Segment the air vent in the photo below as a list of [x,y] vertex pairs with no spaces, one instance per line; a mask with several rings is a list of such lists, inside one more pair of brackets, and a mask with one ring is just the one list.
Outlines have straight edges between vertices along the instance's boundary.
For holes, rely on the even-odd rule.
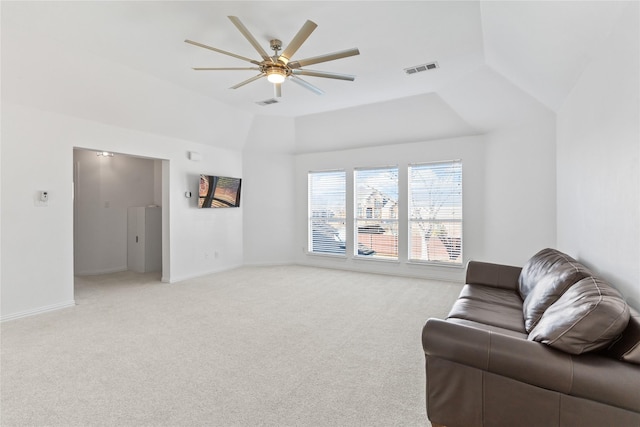
[[256,102],[258,105],[265,106],[273,104],[280,102],[279,101],[273,98],[272,99],[268,99],[263,101]]
[[428,63],[419,65],[413,67],[405,68],[404,70],[407,75],[410,75],[425,71],[432,70],[440,67],[436,61]]

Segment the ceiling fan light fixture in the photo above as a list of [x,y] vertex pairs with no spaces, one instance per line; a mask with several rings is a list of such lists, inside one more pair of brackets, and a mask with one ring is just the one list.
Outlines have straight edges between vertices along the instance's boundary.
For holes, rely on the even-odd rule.
[[286,70],[282,69],[283,68],[271,67],[273,68],[269,68],[266,72],[267,76],[267,80],[272,83],[276,84],[284,82],[285,79],[287,74]]

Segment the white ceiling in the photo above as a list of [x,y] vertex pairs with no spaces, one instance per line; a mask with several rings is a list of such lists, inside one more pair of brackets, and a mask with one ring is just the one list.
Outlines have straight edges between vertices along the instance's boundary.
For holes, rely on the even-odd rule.
[[[551,110],[558,110],[597,45],[609,32],[624,9],[623,2],[573,2],[355,1],[267,1],[249,2],[189,1],[54,2],[19,2],[5,11],[8,2],[3,2],[3,17],[33,35],[62,45],[80,55],[95,56],[212,98],[226,105],[256,114],[296,117],[437,92],[445,101],[466,108],[458,94],[449,100],[445,95],[455,93],[455,88],[482,83],[474,73],[489,74],[494,85],[496,73],[515,85]],[[237,15],[268,52],[270,38],[280,38],[286,45],[308,18],[319,26],[293,57],[299,59],[356,47],[360,49],[361,55],[315,65],[307,68],[357,75],[355,82],[309,77],[304,78],[325,91],[325,95],[319,96],[289,81],[284,83],[280,103],[264,107],[255,103],[273,97],[272,85],[262,79],[235,90],[228,88],[254,75],[255,71],[193,71],[190,67],[243,67],[252,65],[243,61],[184,43],[187,38],[247,57],[259,59],[259,55],[229,20],[228,15]],[[409,76],[402,69],[436,60],[441,68]],[[472,121],[472,114],[464,120]]]
[[588,63],[598,58],[599,45],[611,32],[627,6],[635,2],[599,1],[546,1],[498,2],[488,1],[482,3],[482,20],[486,63],[554,111],[558,110]]

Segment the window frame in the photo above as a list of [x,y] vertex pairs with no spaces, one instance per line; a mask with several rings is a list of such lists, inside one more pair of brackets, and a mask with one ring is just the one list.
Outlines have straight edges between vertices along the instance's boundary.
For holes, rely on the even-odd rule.
[[[308,171],[307,176],[307,194],[308,198],[307,209],[307,236],[306,253],[311,255],[335,257],[340,258],[346,258],[348,241],[346,232],[347,224],[347,172],[343,169],[331,169],[329,170]],[[335,216],[335,211],[331,217],[335,221],[326,221],[319,231],[314,225],[314,217],[317,222],[319,218],[329,218],[326,206],[322,207],[314,204],[314,194],[312,182],[312,176],[331,175],[331,174],[342,175],[342,207],[343,216]],[[344,240],[339,240],[340,236],[340,230],[329,230],[324,226],[333,227],[330,223],[335,223],[336,221],[341,222],[344,236]],[[318,239],[313,238],[318,237],[323,241],[327,250],[323,251],[318,249],[314,244]],[[321,208],[327,212],[327,216],[314,216],[314,209]]]
[[[407,167],[407,263],[433,265],[448,267],[464,267],[464,206],[463,163],[461,159],[453,160],[411,163]],[[416,210],[413,197],[413,170],[417,167],[433,166],[435,167],[448,165],[456,166],[460,169],[453,177],[455,183],[459,186],[457,203],[451,209],[452,213],[450,216],[440,215],[440,218],[436,218],[439,212],[435,212],[432,218],[415,218],[414,214]],[[442,245],[446,251],[449,260],[415,258],[413,247],[415,245],[413,225],[421,222],[427,222],[438,223],[438,228],[447,230],[446,240],[440,239]],[[450,224],[456,226],[458,235],[450,236],[449,233],[454,227],[443,225]],[[455,190],[448,189],[452,194]],[[427,241],[424,246],[430,245]],[[455,258],[450,258],[457,254]]]
[[[353,211],[351,215],[353,230],[352,235],[353,243],[352,256],[356,259],[362,259],[386,262],[400,262],[400,247],[401,243],[400,216],[401,207],[399,198],[400,194],[400,169],[398,165],[388,165],[384,166],[358,167],[353,169]],[[358,185],[358,173],[365,171],[375,171],[384,170],[395,171],[395,200],[389,197],[396,205],[388,207],[376,200],[373,202],[373,206],[365,206],[361,213],[358,203],[359,196]],[[393,233],[392,244],[395,250],[395,256],[377,255],[377,251],[372,254],[366,254],[370,250],[375,250],[386,245],[382,242],[373,244],[374,235],[384,235],[384,225],[389,225]],[[363,229],[367,227],[376,227],[376,221],[379,232],[372,230],[366,233],[361,233],[361,224]],[[360,235],[369,235],[369,242],[361,242]],[[383,219],[383,210],[391,216]],[[374,189],[381,194],[380,189]],[[378,236],[375,240],[382,240]]]

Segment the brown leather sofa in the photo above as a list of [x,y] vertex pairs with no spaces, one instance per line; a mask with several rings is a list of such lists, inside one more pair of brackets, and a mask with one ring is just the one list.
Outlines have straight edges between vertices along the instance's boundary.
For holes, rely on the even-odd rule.
[[467,265],[466,283],[446,320],[429,319],[423,329],[422,341],[426,360],[426,397],[427,415],[433,425],[456,426],[640,426],[640,315],[626,304],[619,293],[571,257],[553,249],[544,249],[532,257],[523,268],[472,261]]

